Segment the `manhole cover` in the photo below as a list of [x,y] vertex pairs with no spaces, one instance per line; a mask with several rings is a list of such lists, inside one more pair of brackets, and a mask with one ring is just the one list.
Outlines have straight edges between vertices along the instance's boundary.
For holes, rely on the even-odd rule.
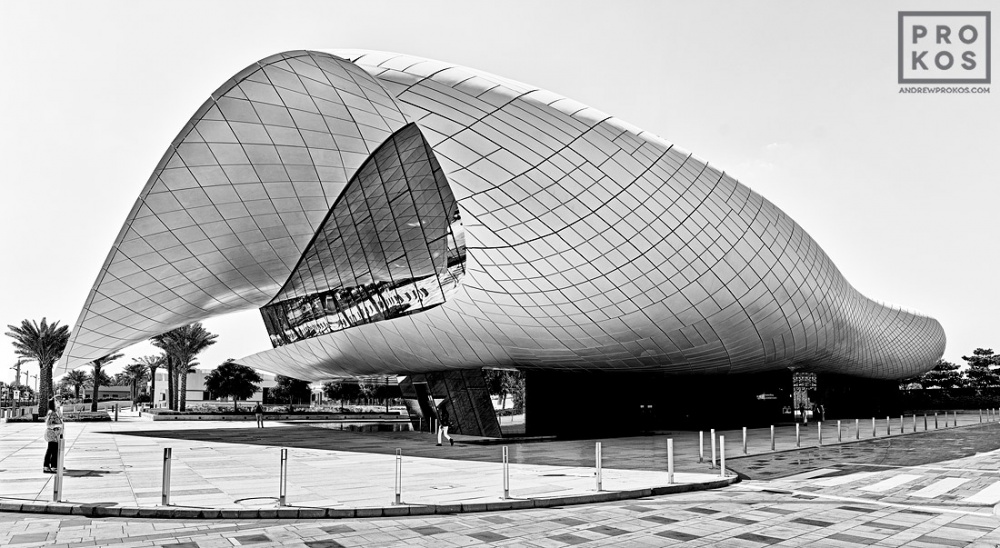
[[251,506],[268,506],[278,503],[278,497],[251,497],[249,498],[238,499],[233,502],[236,504],[241,504]]

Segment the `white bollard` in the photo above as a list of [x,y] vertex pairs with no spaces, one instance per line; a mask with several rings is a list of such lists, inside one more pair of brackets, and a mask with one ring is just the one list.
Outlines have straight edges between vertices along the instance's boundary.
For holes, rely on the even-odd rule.
[[913,422],[913,432],[916,433],[917,431],[917,418],[916,414],[913,414],[912,418]]
[[699,431],[699,463],[704,463],[704,440],[703,431]]
[[509,465],[508,446],[503,446],[502,451],[503,473],[503,499],[506,500],[509,498]]
[[746,455],[748,454],[747,439],[747,427],[743,427],[742,430],[743,450],[743,454]]
[[900,434],[903,434],[905,426],[904,425],[904,417],[902,414],[900,417]]
[[58,443],[56,474],[54,481],[53,494],[53,502],[62,502],[63,492],[64,457],[63,455],[64,449],[64,440],[62,432],[60,428]]
[[167,506],[170,505],[170,487],[171,469],[172,449],[168,447],[169,448],[164,448],[161,496],[161,505]]
[[287,498],[287,449],[282,447],[280,454],[279,495],[278,505],[281,507],[286,506]]
[[818,445],[822,445],[822,421],[818,421],[817,423]]
[[771,451],[775,451],[775,426],[771,425],[770,429],[771,445]]
[[936,411],[934,414],[934,419],[935,429],[938,429],[938,414]]
[[856,419],[855,429],[856,431],[856,439],[859,440],[860,438],[860,419]]
[[719,437],[720,449],[720,477],[726,478],[725,457],[725,439],[724,435]]
[[796,434],[796,447],[800,447],[800,424],[796,422],[795,426]]
[[872,421],[872,436],[873,438],[877,436],[876,425],[876,420],[873,416]]
[[599,493],[602,489],[602,446],[601,442],[596,442],[595,449],[596,480],[596,489]]
[[839,419],[837,422],[838,438],[838,442],[842,442],[842,433],[841,422]]
[[716,441],[715,430],[711,428],[710,432],[711,442],[711,467],[714,468],[716,464]]
[[928,429],[928,418],[926,413],[923,414],[924,424],[924,431],[927,431]]
[[667,466],[668,476],[667,481],[668,485],[674,483],[674,462],[673,443],[673,439],[667,438]]
[[401,449],[397,447],[396,451],[396,455],[395,484],[395,505],[401,505]]

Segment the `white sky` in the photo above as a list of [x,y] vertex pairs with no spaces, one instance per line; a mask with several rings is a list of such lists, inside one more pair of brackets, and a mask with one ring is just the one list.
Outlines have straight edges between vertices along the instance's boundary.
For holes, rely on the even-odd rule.
[[[897,10],[990,10],[989,2],[959,1],[944,6],[927,2],[535,2],[171,2],[1,2],[0,46],[6,53],[0,85],[0,217],[5,235],[0,240],[0,326],[43,317],[72,325],[133,202],[169,143],[209,94],[234,73],[269,54],[295,49],[360,48],[400,52],[457,63],[536,85],[585,103],[666,138],[731,174],[781,207],[816,239],[855,287],[870,297],[927,313],[942,322],[949,338],[945,358],[957,362],[976,347],[1000,347],[997,316],[1000,306],[997,206],[1000,201],[1000,85],[988,95],[899,95],[896,82]],[[255,310],[205,321],[207,329],[220,334],[219,343],[200,356],[207,367],[270,347],[259,313]],[[12,380],[15,355],[7,337],[0,338],[0,380]],[[150,353],[150,346],[128,348],[126,357]]]

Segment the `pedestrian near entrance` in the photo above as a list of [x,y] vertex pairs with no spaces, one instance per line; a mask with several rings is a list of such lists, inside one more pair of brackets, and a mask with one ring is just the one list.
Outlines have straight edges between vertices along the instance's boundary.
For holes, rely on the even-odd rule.
[[263,418],[264,410],[261,403],[259,401],[254,408],[254,413],[256,418],[257,428],[264,428],[263,422]]
[[44,436],[47,446],[43,461],[43,473],[56,473],[58,464],[58,443],[63,430],[63,421],[56,411],[55,400],[49,400],[48,405],[48,412],[46,416],[46,430]]
[[804,404],[805,403],[800,403],[799,409],[800,411],[800,417],[802,424],[808,424],[808,422],[806,412],[806,408]]
[[452,446],[454,445],[454,441],[448,434],[448,430],[450,426],[450,415],[447,401],[437,406],[438,429],[437,440],[437,446],[441,446],[443,439],[441,438],[447,439]]

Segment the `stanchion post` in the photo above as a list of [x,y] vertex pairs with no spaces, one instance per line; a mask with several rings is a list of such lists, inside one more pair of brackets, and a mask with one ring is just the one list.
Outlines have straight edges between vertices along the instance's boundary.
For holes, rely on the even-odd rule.
[[796,422],[795,426],[796,432],[796,447],[800,447],[800,424]]
[[595,447],[595,454],[596,476],[596,489],[598,492],[602,491],[602,446],[601,442],[596,442]]
[[891,425],[890,418],[888,415],[886,418],[886,436],[891,435]]
[[163,459],[162,484],[161,495],[161,505],[166,506],[170,505],[170,489],[171,471],[172,449],[168,447],[164,448]]
[[872,436],[873,438],[877,436],[876,425],[876,420],[873,416],[872,421]]
[[63,497],[64,451],[64,438],[61,428],[59,432],[58,444],[56,462],[56,475],[54,480],[53,495],[53,502],[61,502]]
[[674,462],[673,441],[670,437],[667,440],[667,468],[668,476],[667,481],[668,485],[674,483]]
[[704,440],[703,431],[699,430],[699,463],[704,463]]
[[841,422],[839,419],[837,422],[838,438],[838,442],[842,442],[842,433]]
[[[509,498],[509,463],[508,446],[503,446],[502,450],[503,472],[503,499],[506,500]],[[668,451],[670,448],[668,440]]]
[[904,417],[902,414],[900,417],[900,434],[903,434],[904,432]]
[[927,431],[928,429],[928,418],[926,413],[923,414],[924,424],[924,430]]
[[983,416],[982,409],[979,409],[979,422],[982,423],[983,421]]
[[934,421],[935,429],[938,429],[938,414],[936,411],[934,414]]
[[117,404],[115,404],[114,409],[114,421],[117,422],[118,422],[119,409],[119,405]]
[[711,441],[710,439],[711,451],[711,467],[714,468],[716,464],[716,440],[715,429],[710,429],[710,433]]
[[720,447],[720,477],[726,477],[725,458],[725,437],[720,435],[719,439]]
[[817,421],[817,435],[818,445],[822,445],[822,421]]
[[395,499],[394,504],[399,505],[401,504],[401,463],[402,459],[401,454],[401,449],[397,447],[395,455]]
[[775,426],[771,424],[770,428],[771,446],[771,451],[775,451]]
[[279,488],[279,496],[278,503],[279,507],[286,506],[287,494],[287,448],[282,448],[280,452],[280,474],[279,479],[280,483]]
[[743,449],[743,453],[744,455],[748,454],[747,439],[747,427],[743,427],[742,430]]
[[860,441],[860,419],[856,419],[855,421],[856,439]]
[[913,432],[916,433],[917,431],[917,418],[916,414],[913,414],[912,419],[913,423],[912,428],[913,426]]

